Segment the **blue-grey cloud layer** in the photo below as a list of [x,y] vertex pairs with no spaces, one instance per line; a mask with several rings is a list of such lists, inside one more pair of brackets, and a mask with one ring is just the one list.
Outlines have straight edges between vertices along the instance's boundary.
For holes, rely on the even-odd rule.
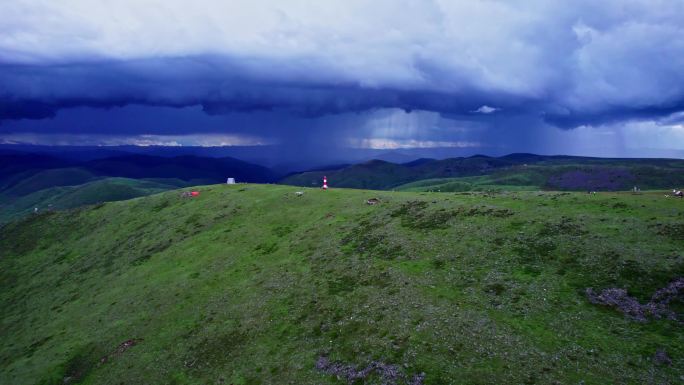
[[[0,121],[54,118],[61,109],[84,107],[107,108],[135,105],[181,108],[199,106],[209,115],[244,114],[290,116],[295,122],[327,116],[390,109],[433,111],[450,120],[466,119],[488,125],[507,125],[508,119],[565,128],[616,123],[639,119],[663,120],[684,108],[684,1],[625,0],[589,1],[427,1],[353,0],[334,2],[280,1],[119,1],[113,4],[71,0],[49,3],[28,0],[0,3]],[[99,130],[118,130],[113,125]]]

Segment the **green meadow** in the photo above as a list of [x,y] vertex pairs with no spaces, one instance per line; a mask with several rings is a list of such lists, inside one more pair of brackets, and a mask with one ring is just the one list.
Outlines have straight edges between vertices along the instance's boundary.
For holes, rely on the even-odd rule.
[[[664,197],[665,192],[595,194],[541,191],[432,193],[333,189],[326,191],[286,185],[202,185],[198,198],[183,198],[180,189],[128,200],[31,215],[0,227],[0,384],[356,384],[407,383],[410,378],[424,373],[423,384],[675,384],[684,382],[684,330],[680,322],[664,319],[632,320],[613,308],[590,303],[585,289],[623,288],[644,304],[660,288],[684,274],[684,200]],[[316,368],[319,358],[361,369],[376,361],[395,366],[402,380],[390,383],[377,372],[355,381]],[[678,315],[684,314],[684,304],[678,299],[669,304]],[[671,362],[654,359],[657,351],[665,352]],[[365,204],[368,198],[379,198],[378,205]]]

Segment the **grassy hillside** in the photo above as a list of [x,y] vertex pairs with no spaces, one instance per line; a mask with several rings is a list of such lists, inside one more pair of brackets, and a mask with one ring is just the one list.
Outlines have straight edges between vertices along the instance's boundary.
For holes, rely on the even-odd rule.
[[[364,383],[463,384],[680,384],[684,375],[684,330],[679,322],[659,318],[638,322],[610,307],[590,303],[585,289],[624,288],[641,303],[684,272],[684,201],[657,194],[599,194],[522,192],[499,194],[466,193],[456,194],[404,193],[333,189],[329,191],[269,185],[203,186],[198,198],[182,198],[177,191],[68,211],[41,214],[4,226],[0,232],[0,338],[0,384],[347,384],[348,365],[377,368]],[[684,311],[681,297],[668,306],[681,316]],[[380,198],[378,205],[365,205],[366,198]],[[390,381],[393,372],[403,380]]]
[[48,188],[17,198],[5,198],[0,206],[0,224],[34,213],[34,209],[38,208],[40,212],[47,210],[53,210],[73,208],[103,202],[125,200],[178,188],[178,185],[165,184],[155,181],[140,180],[123,178],[105,178],[75,186],[65,186]]

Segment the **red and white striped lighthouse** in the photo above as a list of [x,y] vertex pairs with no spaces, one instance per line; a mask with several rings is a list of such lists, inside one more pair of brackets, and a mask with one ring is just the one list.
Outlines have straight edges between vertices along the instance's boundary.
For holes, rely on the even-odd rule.
[[328,188],[327,182],[327,178],[325,175],[323,178],[323,184],[322,188],[323,190],[327,190]]

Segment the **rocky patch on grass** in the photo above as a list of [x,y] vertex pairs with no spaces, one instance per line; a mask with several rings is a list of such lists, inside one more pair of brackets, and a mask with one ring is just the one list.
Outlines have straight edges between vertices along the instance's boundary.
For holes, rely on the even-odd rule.
[[200,372],[205,371],[209,368],[214,368],[219,367],[232,360],[242,351],[243,347],[249,340],[249,336],[242,330],[238,328],[233,328],[217,334],[206,331],[196,330],[187,334],[187,338],[195,341],[191,346],[183,360],[183,365],[186,370],[193,372]]
[[404,204],[398,209],[391,213],[391,217],[399,217],[401,220],[401,225],[406,228],[422,230],[427,230],[444,228],[448,227],[448,221],[455,216],[454,212],[442,209],[437,211],[427,210],[429,203],[425,201],[411,201]]
[[666,351],[662,349],[658,349],[655,354],[654,357],[654,362],[657,364],[666,366],[670,366],[672,365],[672,361]]
[[653,228],[654,226],[657,234],[663,236],[676,240],[684,240],[684,222],[681,223],[658,223],[652,226]]
[[512,210],[486,206],[482,206],[478,207],[464,208],[460,208],[455,210],[455,214],[461,216],[465,216],[469,217],[476,216],[485,216],[498,218],[502,218],[511,216],[514,214]]
[[544,224],[543,228],[539,231],[538,235],[543,236],[560,236],[562,235],[579,236],[587,234],[587,232],[582,225],[571,218],[562,216],[559,221],[548,222]]
[[549,259],[557,248],[556,242],[551,237],[527,235],[520,235],[514,239],[514,245],[512,249],[521,259],[522,263],[527,263],[538,262]]
[[401,223],[403,227],[424,230],[447,228],[451,219],[457,217],[472,217],[481,216],[497,218],[503,218],[511,216],[515,213],[509,209],[487,206],[461,207],[453,210],[448,210],[443,208],[436,210],[427,210],[429,203],[424,201],[411,201],[403,204],[399,209],[392,212],[391,216],[401,218]]
[[350,251],[363,255],[368,255],[378,257],[384,259],[393,259],[403,256],[407,254],[400,244],[383,232],[378,229],[382,228],[383,224],[377,220],[372,220],[364,219],[342,239],[342,246],[348,246]]
[[637,299],[629,295],[626,290],[618,288],[609,288],[597,293],[591,288],[586,288],[586,294],[589,301],[594,304],[607,306],[616,309],[629,318],[641,322],[646,322],[649,318],[662,319],[679,320],[677,314],[669,308],[670,303],[677,298],[681,298],[684,293],[684,277],[680,277],[670,282],[667,286],[656,291],[649,302],[645,304],[641,304]]
[[422,385],[426,374],[422,373],[409,377],[403,372],[398,365],[388,364],[378,361],[372,361],[369,365],[362,369],[358,369],[355,365],[346,364],[339,362],[333,362],[324,356],[320,356],[315,365],[316,369],[324,373],[337,376],[340,379],[344,379],[350,384],[354,383],[358,380],[364,380],[371,375],[375,373],[379,374],[382,385],[396,385],[400,384],[413,385]]
[[100,359],[100,363],[103,364],[107,362],[112,358],[116,356],[120,355],[126,352],[130,348],[138,344],[143,339],[130,339],[123,342],[117,346],[117,348],[110,353],[104,356]]

